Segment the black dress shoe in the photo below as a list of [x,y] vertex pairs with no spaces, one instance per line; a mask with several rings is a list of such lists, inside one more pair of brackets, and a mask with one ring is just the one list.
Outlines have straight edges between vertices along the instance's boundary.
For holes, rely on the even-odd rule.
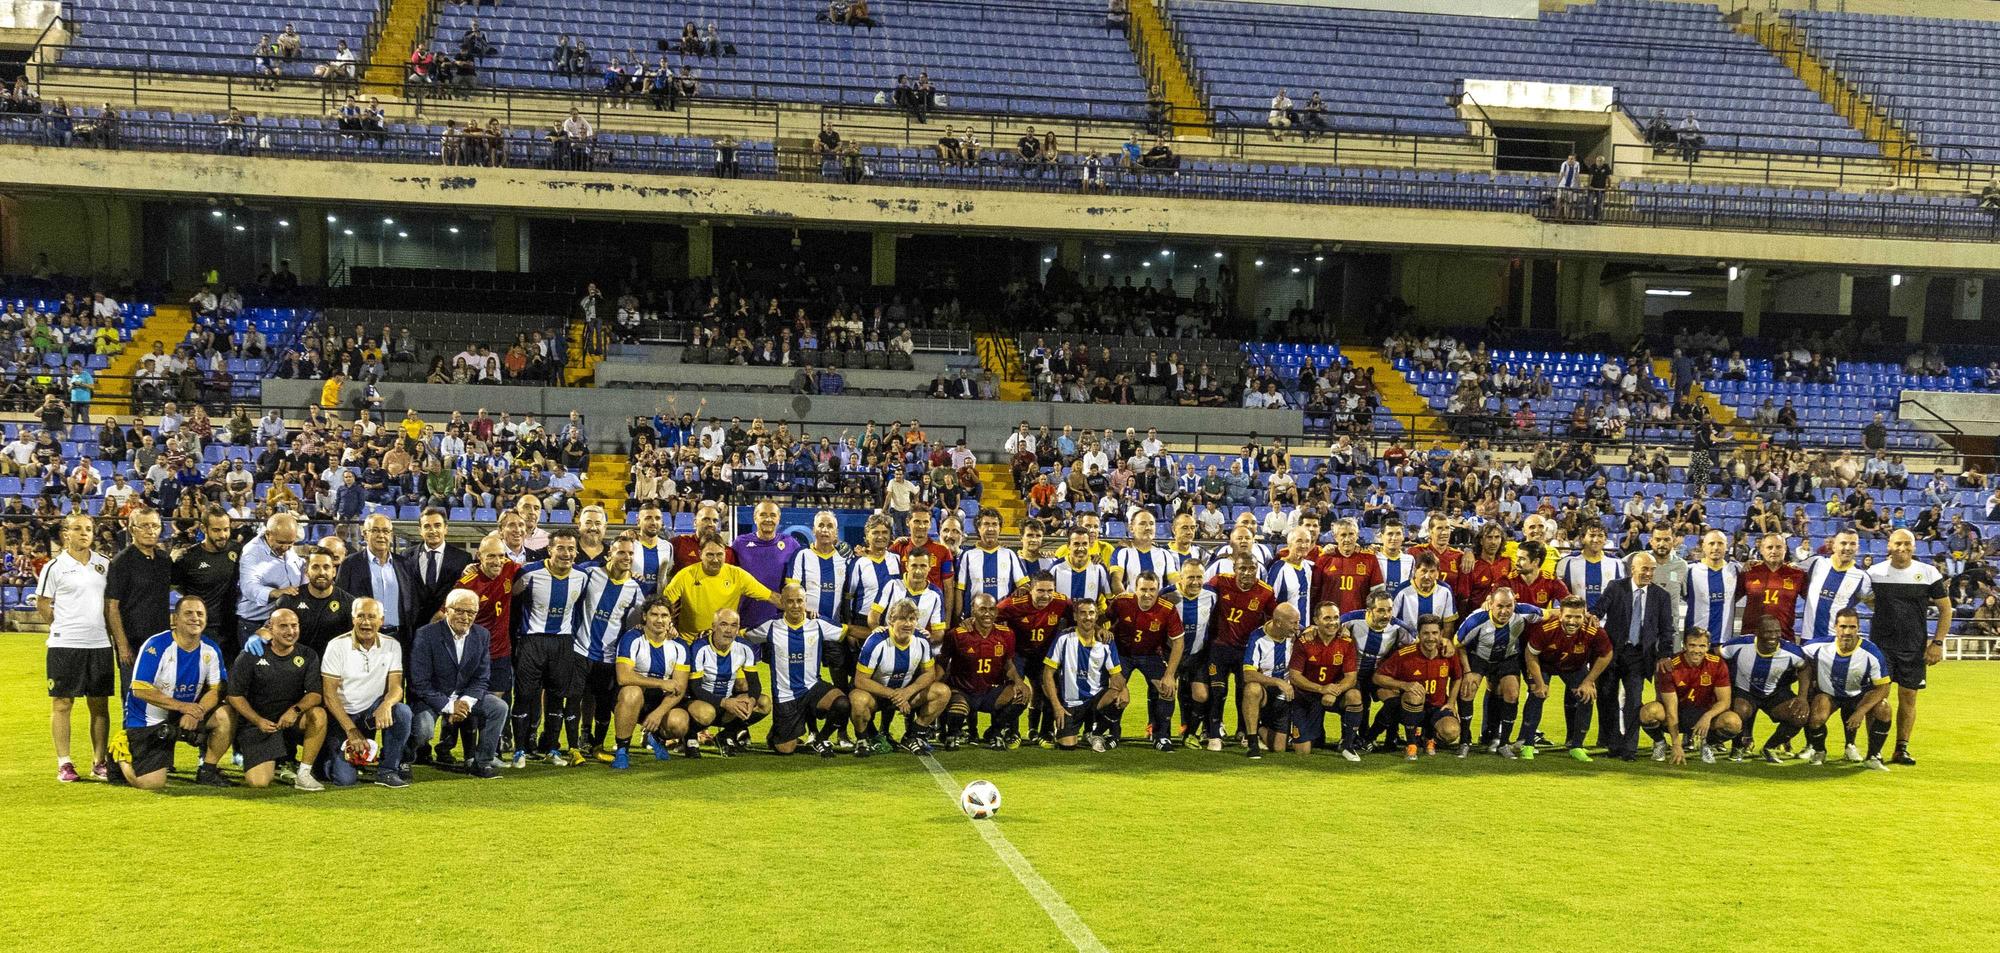
[[438,748],[435,753],[435,764],[439,767],[450,767],[458,764],[458,759],[453,755],[449,749],[443,748]]
[[496,778],[500,776],[500,772],[492,762],[472,762],[467,770],[469,774],[475,778],[486,779]]

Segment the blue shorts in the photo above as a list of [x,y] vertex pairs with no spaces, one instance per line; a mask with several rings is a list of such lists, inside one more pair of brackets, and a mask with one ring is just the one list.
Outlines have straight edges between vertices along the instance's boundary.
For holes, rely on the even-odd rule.
[[1291,702],[1288,716],[1290,740],[1297,743],[1317,743],[1325,740],[1325,716],[1327,712],[1323,700],[1324,696],[1316,693],[1302,693]]

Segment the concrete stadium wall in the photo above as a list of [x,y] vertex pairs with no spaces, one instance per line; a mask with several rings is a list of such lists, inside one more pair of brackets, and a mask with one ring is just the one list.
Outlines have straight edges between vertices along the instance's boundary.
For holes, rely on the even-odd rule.
[[1900,396],[1899,417],[1917,427],[1939,435],[1958,433],[1975,437],[2000,437],[2000,393],[1943,392],[1912,390],[1902,390]]

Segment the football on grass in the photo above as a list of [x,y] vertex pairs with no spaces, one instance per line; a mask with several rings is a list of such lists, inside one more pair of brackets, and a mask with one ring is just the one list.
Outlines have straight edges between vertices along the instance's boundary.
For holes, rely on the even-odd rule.
[[985,780],[976,780],[965,786],[961,796],[961,807],[968,816],[974,819],[982,819],[990,817],[997,813],[1001,805],[1001,794],[994,784]]

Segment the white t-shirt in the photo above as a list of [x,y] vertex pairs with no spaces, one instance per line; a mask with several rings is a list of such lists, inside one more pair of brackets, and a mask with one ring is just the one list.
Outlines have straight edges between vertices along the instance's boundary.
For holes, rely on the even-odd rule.
[[364,714],[378,706],[385,695],[389,674],[403,671],[400,647],[395,639],[387,636],[378,636],[377,643],[373,648],[364,650],[357,646],[352,635],[348,634],[328,642],[321,664],[322,674],[339,678],[346,711],[351,716]]
[[52,621],[46,643],[48,647],[93,649],[111,647],[104,612],[105,591],[109,560],[92,551],[87,563],[78,561],[64,551],[45,564],[37,581],[36,597],[52,600]]

